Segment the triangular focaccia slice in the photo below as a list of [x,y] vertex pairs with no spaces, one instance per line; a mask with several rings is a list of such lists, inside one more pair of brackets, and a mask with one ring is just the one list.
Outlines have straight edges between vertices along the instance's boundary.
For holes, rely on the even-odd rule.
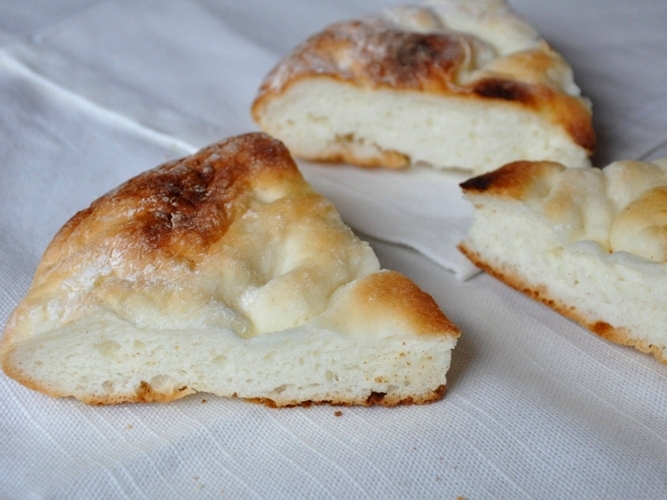
[[72,396],[91,404],[174,400],[196,391],[240,397],[278,406],[325,402],[336,404],[376,404],[427,403],[443,395],[450,356],[459,332],[426,293],[397,272],[381,271],[372,249],[343,224],[331,203],[312,190],[281,143],[263,134],[245,134],[208,147],[193,155],[141,174],[101,198],[67,222],[45,252],[29,292],[8,321],[1,346],[2,367],[7,374],[27,386],[53,396]]
[[293,154],[310,160],[343,161],[364,166],[402,167],[412,164],[426,164],[438,168],[456,168],[481,173],[515,160],[555,160],[572,167],[590,167],[589,156],[596,144],[592,125],[590,103],[580,95],[568,63],[543,40],[533,28],[517,17],[503,0],[443,0],[418,6],[395,7],[370,17],[333,24],[298,46],[267,75],[251,108],[254,119],[266,131],[284,142]]
[[541,162],[517,162],[464,182],[462,186],[466,197],[475,206],[471,231],[459,247],[474,263],[508,284],[573,319],[606,339],[650,353],[667,364],[667,308],[664,303],[667,292],[667,159],[652,162],[618,161],[603,169],[569,169],[557,163]]

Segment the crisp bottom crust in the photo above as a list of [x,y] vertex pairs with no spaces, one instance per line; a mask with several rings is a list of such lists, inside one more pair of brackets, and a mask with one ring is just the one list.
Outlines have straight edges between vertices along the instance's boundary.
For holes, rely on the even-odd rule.
[[574,306],[551,296],[546,286],[542,284],[537,284],[530,283],[516,272],[510,269],[492,265],[477,252],[463,243],[457,247],[476,266],[518,291],[546,305],[561,314],[577,322],[599,336],[615,343],[635,348],[640,351],[652,355],[662,363],[667,364],[667,359],[663,355],[660,348],[651,344],[644,340],[631,337],[632,333],[623,327],[614,327],[602,319],[592,318],[583,313]]
[[385,393],[373,392],[365,401],[361,400],[357,401],[334,400],[322,401],[288,402],[277,402],[267,398],[245,399],[249,401],[264,404],[272,408],[283,407],[293,407],[297,406],[308,407],[314,405],[322,405],[326,404],[334,406],[381,406],[390,407],[415,404],[426,404],[436,402],[443,398],[446,391],[446,385],[441,385],[432,392],[421,396],[410,396],[404,399],[400,399],[387,397]]
[[[436,402],[442,399],[446,392],[446,385],[440,385],[434,390],[421,395],[408,396],[402,399],[389,396],[385,393],[373,392],[365,399],[343,399],[319,401],[275,400],[267,398],[244,398],[245,401],[262,404],[272,408],[291,407],[309,407],[315,405],[348,406],[380,406],[391,407],[418,404],[427,404]],[[86,404],[98,406],[127,403],[171,402],[196,392],[186,386],[169,393],[156,392],[148,382],[142,382],[135,394],[120,395],[101,398],[93,398],[82,400]],[[21,382],[28,387],[53,397],[65,397],[62,395],[54,392],[29,380],[22,379]],[[238,397],[235,393],[232,397]]]

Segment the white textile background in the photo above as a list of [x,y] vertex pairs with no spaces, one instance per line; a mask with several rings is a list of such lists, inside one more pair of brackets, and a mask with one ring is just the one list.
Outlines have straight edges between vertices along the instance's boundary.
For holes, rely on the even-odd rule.
[[[71,400],[55,400],[29,390],[0,374],[0,498],[457,498],[667,498],[667,368],[646,355],[607,342],[483,274],[463,282],[472,269],[453,247],[464,232],[471,212],[458,193],[459,177],[421,169],[405,172],[364,171],[344,165],[320,166],[299,162],[306,177],[335,203],[346,221],[370,239],[384,266],[402,271],[430,293],[463,333],[455,352],[445,399],[432,405],[400,408],[344,408],[338,418],[330,406],[276,410],[234,400],[197,395],[169,404],[92,408]],[[131,176],[224,137],[257,129],[247,111],[264,74],[293,46],[326,24],[398,2],[338,0],[259,1],[62,0],[54,3],[10,0],[0,3],[0,229],[0,325],[24,295],[41,254],[55,232],[75,212]],[[615,159],[667,157],[667,4],[662,0],[565,0],[561,2],[518,0],[511,2],[573,65],[577,82],[593,102],[600,149],[595,159],[600,167]]]

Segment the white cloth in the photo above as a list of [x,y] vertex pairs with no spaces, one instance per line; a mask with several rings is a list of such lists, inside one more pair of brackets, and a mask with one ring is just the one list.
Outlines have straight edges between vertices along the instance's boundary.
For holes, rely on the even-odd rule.
[[462,173],[444,172],[426,168],[414,168],[408,171],[372,170],[343,165],[320,165],[299,161],[300,168],[307,180],[320,192],[333,201],[344,220],[358,231],[378,239],[411,247],[445,268],[451,270],[462,281],[480,272],[456,248],[465,235],[471,219],[472,208],[463,198],[459,184],[468,177]]
[[[370,239],[384,266],[402,271],[430,293],[463,332],[450,370],[448,395],[435,405],[399,408],[344,408],[339,418],[330,407],[278,410],[199,394],[171,404],[89,407],[72,400],[56,400],[31,391],[0,374],[0,498],[220,498],[329,497],[358,498],[666,498],[667,490],[667,368],[644,354],[603,341],[578,326],[483,274],[464,283],[443,268],[452,269],[460,279],[471,276],[471,268],[454,248],[469,221],[470,208],[460,198],[457,176],[420,169],[404,172],[366,171],[347,166],[321,166],[299,162],[304,173],[317,189],[332,199],[347,222]],[[34,269],[51,237],[72,214],[132,175],[227,136],[256,129],[247,111],[263,76],[287,50],[324,25],[396,2],[314,1],[97,1],[71,0],[45,5],[37,1],[13,0],[0,3],[0,214],[0,325],[28,288]],[[667,49],[667,4],[662,0],[567,0],[555,3],[520,0],[512,3],[573,65],[577,82],[593,101],[600,150],[596,162],[667,155],[667,66],[662,63]]]

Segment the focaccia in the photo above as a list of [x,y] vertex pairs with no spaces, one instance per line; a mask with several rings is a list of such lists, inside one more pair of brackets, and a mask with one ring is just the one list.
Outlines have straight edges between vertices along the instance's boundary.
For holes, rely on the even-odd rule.
[[568,64],[531,27],[515,15],[503,0],[444,0],[419,6],[397,7],[361,19],[333,24],[298,46],[267,75],[252,106],[253,117],[264,130],[283,141],[294,155],[312,160],[343,161],[359,165],[397,168],[424,163],[437,168],[456,168],[482,173],[514,160],[555,160],[572,167],[590,167],[589,156],[596,146],[589,101],[581,97]]
[[27,386],[55,397],[72,396],[89,404],[170,401],[198,391],[248,399],[279,406],[326,402],[351,405],[425,403],[442,397],[451,353],[459,333],[429,295],[399,273],[382,270],[372,249],[344,225],[331,203],[313,190],[302,177],[284,145],[262,133],[235,137],[208,147],[187,158],[168,163],[133,178],[74,216],[56,235],[39,264],[31,287],[8,321],[0,347],[0,356],[5,373]]
[[665,301],[667,296],[667,158],[650,163],[629,161],[616,162],[603,169],[567,169],[561,164],[542,162],[517,162],[464,182],[462,186],[466,197],[475,206],[472,227],[459,248],[477,265],[516,289],[546,304],[605,338],[652,354],[662,362],[667,362],[667,309]]

